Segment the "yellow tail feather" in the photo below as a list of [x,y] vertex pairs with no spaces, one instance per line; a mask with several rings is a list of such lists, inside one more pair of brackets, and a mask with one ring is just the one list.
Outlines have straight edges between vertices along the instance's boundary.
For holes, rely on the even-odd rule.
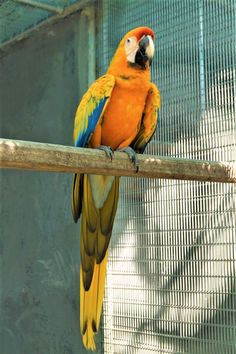
[[107,251],[104,258],[100,264],[95,263],[92,281],[91,285],[88,291],[84,290],[82,271],[82,265],[80,268],[80,325],[83,342],[86,349],[96,350],[94,336],[97,332],[99,327],[103,299],[105,286],[106,268],[107,261],[108,255]]

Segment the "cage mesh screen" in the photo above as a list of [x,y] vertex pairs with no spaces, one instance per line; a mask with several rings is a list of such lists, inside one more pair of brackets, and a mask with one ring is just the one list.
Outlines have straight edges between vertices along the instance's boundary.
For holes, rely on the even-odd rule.
[[[236,263],[235,187],[229,184],[123,178],[120,193],[120,200],[111,243],[107,276],[106,294],[104,304],[104,353],[171,353],[232,354],[236,352],[236,312],[235,267]],[[152,68],[152,79],[161,90],[162,102],[157,131],[146,152],[156,154],[197,159],[233,161],[236,155],[235,140],[235,0],[158,0],[154,1],[128,0],[99,1],[98,10],[97,56],[99,76],[104,73],[119,41],[128,30],[141,25],[151,26],[156,33],[156,53]]]

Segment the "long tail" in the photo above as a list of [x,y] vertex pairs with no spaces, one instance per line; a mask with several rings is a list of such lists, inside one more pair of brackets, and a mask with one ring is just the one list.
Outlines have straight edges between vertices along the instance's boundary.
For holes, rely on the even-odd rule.
[[[82,197],[82,212],[80,228],[80,253],[81,257],[80,276],[80,325],[83,342],[86,349],[95,350],[95,345],[94,336],[97,332],[99,328],[105,285],[107,259],[108,257],[108,247],[112,231],[113,224],[116,212],[119,192],[119,177],[103,176],[84,175],[83,180],[78,177],[74,184],[74,191],[77,192],[82,189],[78,187],[77,183],[83,183],[83,194],[79,199]],[[77,205],[77,211],[81,204],[77,202],[76,197],[74,200],[74,205]],[[75,210],[74,215],[80,215]]]
[[105,287],[106,267],[108,255],[108,251],[101,264],[95,264],[93,277],[91,285],[88,291],[85,290],[83,284],[82,265],[80,268],[80,324],[83,343],[86,349],[95,350],[96,346],[95,345],[94,336],[97,332],[99,327],[101,313]]

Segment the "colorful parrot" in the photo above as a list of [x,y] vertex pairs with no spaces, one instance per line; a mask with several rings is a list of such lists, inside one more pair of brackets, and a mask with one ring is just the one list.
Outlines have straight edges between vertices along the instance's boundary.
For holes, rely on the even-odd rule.
[[[149,27],[139,27],[128,32],[121,41],[110,64],[106,74],[95,81],[84,95],[77,109],[74,126],[74,143],[76,147],[98,148],[104,150],[107,156],[111,158],[114,150],[119,150],[127,153],[135,165],[137,165],[136,153],[142,153],[155,132],[160,101],[159,89],[150,80],[150,66],[154,53],[154,33]],[[95,350],[94,334],[98,331],[102,306],[105,285],[106,267],[108,255],[108,247],[112,232],[113,225],[117,207],[119,192],[119,177],[81,174],[75,174],[72,192],[72,213],[76,223],[81,215],[80,230],[80,325],[84,348]]]

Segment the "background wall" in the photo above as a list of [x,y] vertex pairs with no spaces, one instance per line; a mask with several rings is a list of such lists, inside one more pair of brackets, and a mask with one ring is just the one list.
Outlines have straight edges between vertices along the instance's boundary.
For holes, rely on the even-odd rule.
[[[38,173],[19,171],[1,171],[1,236],[0,240],[1,262],[1,354],[43,354],[81,354],[85,352],[82,346],[79,325],[79,225],[75,225],[72,219],[70,208],[70,199],[72,175],[53,173]],[[59,144],[72,145],[72,137],[74,114],[81,95],[87,85],[86,75],[88,70],[88,32],[86,20],[83,15],[77,14],[35,33],[30,38],[2,51],[0,60],[1,94],[1,137]],[[97,336],[98,348],[97,353],[101,353],[101,337]]]

